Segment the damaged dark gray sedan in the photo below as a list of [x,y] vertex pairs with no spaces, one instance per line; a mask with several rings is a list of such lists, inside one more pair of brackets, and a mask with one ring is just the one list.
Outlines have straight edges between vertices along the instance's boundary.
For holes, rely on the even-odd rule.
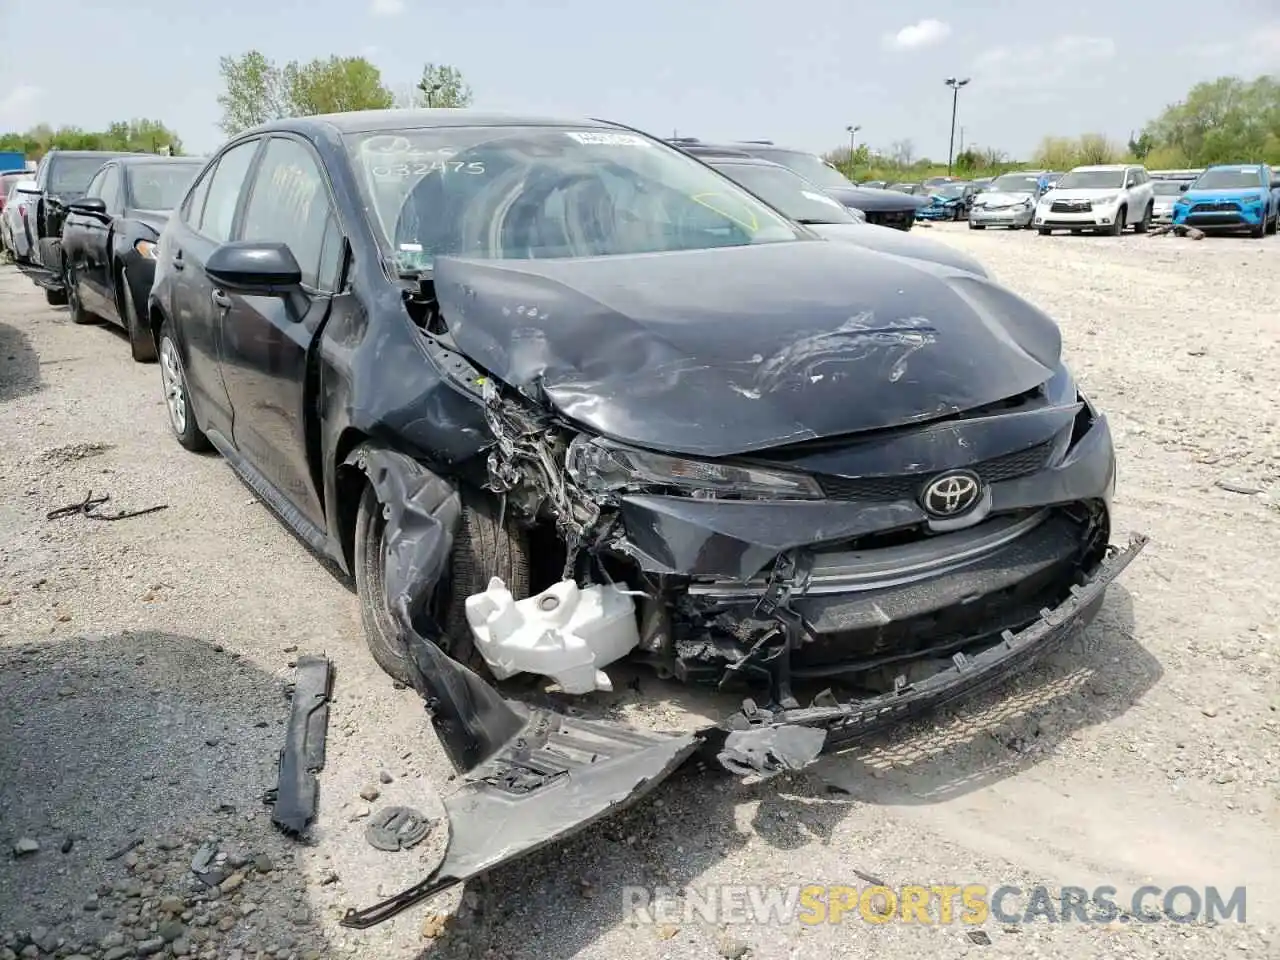
[[[345,921],[366,927],[447,886],[557,839],[637,799],[700,748],[711,748],[731,771],[764,774],[802,766],[822,751],[1005,678],[1070,637],[1097,614],[1106,587],[1143,547],[1138,535],[1123,550],[1109,545],[1116,468],[1108,425],[1062,365],[1060,332],[1048,316],[990,279],[949,265],[822,239],[691,157],[628,127],[446,111],[354,113],[277,122],[241,135],[211,159],[163,234],[149,309],[172,427],[184,447],[213,446],[307,543],[355,577],[371,652],[389,673],[419,689],[465,786],[448,800],[451,837],[443,864],[420,885]],[[708,731],[668,735],[578,718],[504,697],[495,682],[518,673],[544,674],[569,695],[610,688],[608,666],[624,658],[689,682],[744,690],[743,709]]]

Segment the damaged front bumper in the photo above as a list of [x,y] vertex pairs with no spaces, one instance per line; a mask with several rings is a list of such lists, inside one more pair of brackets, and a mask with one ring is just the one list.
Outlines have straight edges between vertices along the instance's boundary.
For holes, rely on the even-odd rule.
[[902,678],[889,693],[842,703],[826,690],[808,706],[758,708],[750,701],[723,722],[696,733],[675,734],[638,731],[613,722],[582,720],[504,700],[494,688],[447,656],[415,626],[422,607],[409,584],[424,582],[409,572],[435,572],[452,539],[449,527],[458,495],[405,457],[376,452],[363,454],[362,465],[382,494],[394,492],[389,525],[398,530],[401,549],[389,552],[388,591],[403,628],[418,678],[414,684],[424,697],[445,751],[464,775],[464,787],[445,801],[450,837],[442,864],[419,883],[367,909],[348,911],[341,924],[358,930],[374,926],[449,888],[569,836],[643,798],[698,750],[713,750],[724,767],[734,774],[767,776],[804,767],[824,751],[841,747],[895,724],[990,687],[1022,671],[1079,632],[1099,611],[1107,588],[1145,546],[1148,538],[1135,534],[1126,548],[1109,547],[1105,558],[1054,609],[1043,609],[1035,623],[1017,632],[1005,631],[999,640],[977,653],[955,653],[949,667],[915,683]]

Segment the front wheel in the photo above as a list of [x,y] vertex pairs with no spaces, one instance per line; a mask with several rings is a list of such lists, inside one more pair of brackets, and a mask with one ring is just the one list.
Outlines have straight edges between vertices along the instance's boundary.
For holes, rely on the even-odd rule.
[[190,399],[183,362],[173,334],[171,322],[166,319],[162,324],[159,337],[159,355],[162,381],[171,429],[179,443],[188,450],[198,452],[209,449],[210,445],[207,438],[197,425]]
[[969,228],[973,230],[981,230],[985,229],[985,225],[981,225],[970,221],[969,224]]
[[56,290],[45,288],[44,291],[46,302],[52,306],[62,306],[68,303],[67,295],[65,290]]
[[1037,229],[1039,236],[1047,236],[1051,235],[1052,231],[1050,228],[1044,227],[1039,227]]
[[[478,496],[465,501],[446,574],[436,587],[432,605],[436,620],[445,629],[442,644],[447,654],[482,677],[490,679],[487,664],[476,647],[465,613],[465,599],[486,589],[490,578],[499,576],[517,600],[530,596],[529,549],[526,535],[509,516],[500,524],[501,503],[490,497]],[[392,613],[385,586],[386,524],[382,506],[372,486],[365,486],[356,518],[354,571],[361,610],[362,623],[371,654],[382,669],[399,682],[411,683],[412,670],[400,631]]]
[[1117,212],[1116,217],[1109,230],[1110,235],[1115,236],[1121,235],[1127,224],[1127,209],[1122,206]]

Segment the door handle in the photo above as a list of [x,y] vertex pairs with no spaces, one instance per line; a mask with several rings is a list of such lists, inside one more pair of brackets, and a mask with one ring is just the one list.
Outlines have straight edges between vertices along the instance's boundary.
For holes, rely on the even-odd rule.
[[180,271],[186,268],[183,260],[183,254],[181,249],[177,249],[174,254],[172,262],[173,269]]
[[212,303],[221,308],[227,309],[231,308],[232,304],[231,300],[222,290],[214,289],[211,294]]

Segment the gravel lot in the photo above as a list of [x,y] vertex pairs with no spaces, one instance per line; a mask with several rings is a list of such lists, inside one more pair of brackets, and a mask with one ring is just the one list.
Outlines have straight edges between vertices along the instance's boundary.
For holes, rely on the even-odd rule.
[[[0,274],[0,960],[77,955],[113,960],[154,953],[223,958],[474,956],[566,958],[881,956],[1158,957],[1280,956],[1280,597],[1280,240],[1050,237],[940,225],[927,234],[978,255],[998,277],[1060,319],[1076,376],[1111,418],[1121,457],[1116,540],[1137,529],[1152,536],[1083,642],[999,693],[859,751],[826,759],[803,774],[752,786],[696,769],[680,775],[647,803],[563,845],[361,935],[337,927],[342,911],[396,891],[430,869],[426,854],[379,855],[361,840],[368,809],[399,800],[434,810],[449,771],[416,695],[391,687],[364,649],[353,590],[313,559],[216,457],[185,454],[169,436],[156,367],[131,363],[124,338],[107,328],[78,328],[11,267]],[[623,920],[623,885],[858,883],[854,869],[892,883],[1077,886],[1248,886],[1248,923],[983,926],[989,945],[959,925],[642,925]],[[288,708],[282,689],[297,654],[324,651],[336,662],[337,682],[316,843],[301,846],[274,833],[260,795],[271,784]],[[90,492],[112,495],[106,510],[168,505],[164,511],[114,523],[45,514]],[[197,890],[187,868],[198,845],[214,837],[225,857],[222,888]],[[664,714],[624,689],[610,707],[643,719]],[[37,841],[38,852],[9,855],[21,839]]]

